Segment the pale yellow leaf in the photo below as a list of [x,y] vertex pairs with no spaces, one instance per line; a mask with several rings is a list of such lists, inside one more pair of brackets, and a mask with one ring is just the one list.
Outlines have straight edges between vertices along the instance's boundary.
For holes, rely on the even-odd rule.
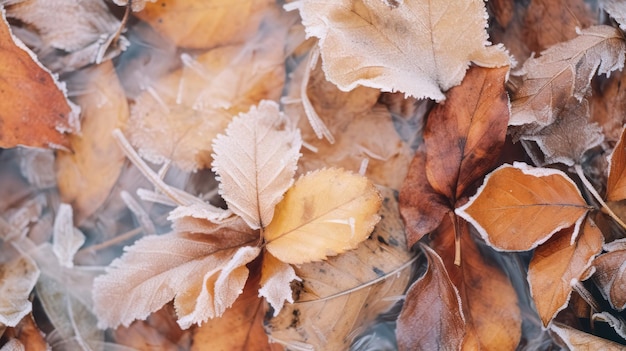
[[112,131],[117,128],[123,128],[128,120],[129,112],[125,94],[119,81],[112,63],[108,61],[100,65],[82,71],[71,80],[76,84],[82,86],[80,90],[86,92],[76,98],[82,110],[82,133],[78,135],[72,135],[69,140],[74,153],[58,153],[56,160],[57,178],[59,190],[63,201],[72,204],[78,224],[99,208],[109,195],[120,174],[125,161],[124,155],[111,136]]
[[358,244],[367,238],[380,218],[377,213],[381,205],[381,197],[374,185],[366,178],[341,169],[324,169],[303,175],[287,192],[284,198],[276,207],[275,218],[265,229],[264,236],[267,250],[278,259],[286,263],[299,264],[323,259],[356,248]]
[[290,124],[288,120],[279,110],[279,106],[275,102],[263,100],[257,107],[251,108],[249,112],[238,116],[230,123],[224,135],[219,134],[213,142],[214,158],[212,165],[219,181],[219,192],[233,212],[242,217],[251,228],[256,229],[267,226],[271,222],[274,215],[274,208],[292,183],[300,153],[302,142],[299,130]]
[[294,266],[295,272],[302,280],[301,287],[295,290],[297,298],[294,304],[287,303],[278,315],[267,322],[267,328],[271,341],[299,350],[347,350],[356,336],[381,313],[390,309],[403,295],[410,278],[412,253],[407,249],[403,223],[398,211],[396,194],[392,189],[384,188],[380,190],[384,198],[381,213],[382,219],[376,226],[370,237],[364,241],[355,249],[319,262],[313,262]]
[[348,91],[360,84],[390,92],[399,91],[417,98],[430,98],[440,101],[446,99],[442,92],[461,83],[470,62],[489,67],[510,65],[509,57],[502,47],[489,46],[487,31],[487,14],[483,0],[463,0],[455,1],[441,0],[431,1],[407,0],[400,3],[394,8],[379,0],[335,0],[331,1],[299,0],[285,6],[289,9],[299,9],[308,37],[318,37],[326,76],[342,90]]
[[31,312],[32,306],[29,296],[37,281],[40,271],[34,261],[31,258],[21,255],[8,262],[4,262],[0,263],[0,324],[12,327],[17,325],[24,316]]
[[266,253],[263,258],[260,283],[261,287],[258,292],[259,296],[263,296],[272,307],[274,312],[273,317],[277,316],[286,301],[290,303],[294,303],[292,291],[290,284],[293,280],[302,281],[296,274],[292,266],[277,259],[269,253]]

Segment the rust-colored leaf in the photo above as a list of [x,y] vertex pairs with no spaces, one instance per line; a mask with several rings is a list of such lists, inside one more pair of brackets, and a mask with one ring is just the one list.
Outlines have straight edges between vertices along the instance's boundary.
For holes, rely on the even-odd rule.
[[528,279],[535,305],[545,327],[547,326],[560,310],[566,307],[572,291],[572,282],[583,280],[582,276],[590,265],[592,260],[602,249],[603,237],[598,227],[593,223],[591,219],[587,219],[576,242],[572,245],[571,240],[574,231],[574,227],[565,228],[558,232],[548,241],[536,249],[529,266]]
[[626,129],[624,129],[621,136],[612,153],[609,160],[609,165],[607,185],[607,201],[617,201],[626,199]]
[[23,145],[37,147],[70,148],[66,133],[73,130],[73,122],[77,123],[77,113],[67,99],[65,95],[65,87],[57,82],[50,72],[37,62],[34,54],[18,39],[13,36],[3,12],[0,21],[0,89],[0,147],[7,148]]
[[398,318],[396,333],[398,344],[400,350],[412,350],[416,349],[427,350],[458,350],[462,343],[465,331],[465,323],[462,312],[461,299],[457,290],[451,281],[442,260],[435,251],[423,244],[421,247],[428,261],[428,271],[412,285],[407,292],[402,310]]
[[521,337],[521,316],[516,293],[508,278],[498,267],[487,261],[486,257],[480,252],[469,231],[468,223],[461,219],[457,218],[462,251],[462,258],[460,266],[454,265],[455,247],[455,230],[451,220],[447,216],[438,230],[432,246],[443,260],[451,280],[457,288],[461,297],[463,312],[466,324],[466,332],[462,348],[464,350],[513,350],[518,344]]
[[428,180],[434,189],[448,198],[454,204],[463,193],[465,189],[485,174],[497,160],[505,139],[509,115],[509,103],[504,84],[509,67],[491,69],[487,68],[471,67],[461,85],[450,90],[445,103],[435,106],[429,115],[424,133],[424,139],[426,147],[426,172]]
[[593,265],[596,269],[593,278],[603,295],[610,303],[612,307],[620,311],[626,308],[626,250],[622,249],[620,250],[611,251],[601,255],[594,260]]
[[574,182],[561,171],[545,168],[535,168],[523,163],[515,163],[513,166],[506,164],[498,168],[487,176],[484,183],[468,203],[457,209],[456,213],[474,225],[485,241],[498,250],[521,251],[529,250],[548,240],[552,235],[561,229],[574,225],[579,226],[583,216],[589,209]]

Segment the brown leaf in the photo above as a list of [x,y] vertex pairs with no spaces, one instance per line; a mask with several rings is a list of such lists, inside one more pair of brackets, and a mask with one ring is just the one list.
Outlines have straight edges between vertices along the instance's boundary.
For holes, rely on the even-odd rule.
[[450,218],[446,217],[437,232],[432,246],[442,259],[451,280],[459,291],[466,325],[466,332],[463,342],[462,350],[513,350],[517,346],[521,337],[521,325],[522,321],[516,293],[508,278],[498,267],[487,261],[485,256],[480,252],[469,231],[468,223],[457,217],[462,250],[462,258],[460,267],[454,264],[455,250],[455,229]]
[[48,351],[50,348],[45,339],[43,333],[36,324],[32,314],[28,314],[21,319],[21,320],[15,327],[9,328],[4,332],[4,337],[17,339],[25,346],[27,351]]
[[12,35],[3,12],[0,26],[0,74],[3,78],[0,84],[1,97],[0,102],[0,147],[7,148],[23,145],[37,147],[70,148],[66,133],[76,129],[78,118],[78,113],[76,109],[66,98],[64,85],[57,82],[50,72],[37,62],[34,54],[20,41]]
[[621,137],[619,141],[615,146],[613,151],[609,159],[609,163],[606,195],[607,201],[617,201],[626,199],[626,129],[623,129]]
[[77,102],[81,106],[82,116],[81,135],[72,135],[69,139],[73,153],[58,153],[56,159],[57,181],[62,200],[72,205],[74,209],[77,223],[90,216],[102,205],[109,195],[120,174],[125,161],[124,155],[111,135],[113,129],[125,127],[129,116],[129,110],[125,94],[119,81],[111,61],[107,61],[101,64],[82,71],[72,78],[75,83],[83,87],[79,90],[87,92],[77,97]]
[[295,304],[286,304],[278,315],[267,322],[267,328],[271,341],[295,348],[329,350],[343,350],[348,348],[356,334],[381,313],[388,310],[395,302],[395,298],[404,293],[410,275],[411,255],[406,246],[405,238],[402,222],[398,215],[397,204],[393,190],[382,188],[383,206],[380,212],[382,218],[368,239],[363,242],[355,249],[319,262],[315,262],[294,266],[296,273],[302,280],[300,288],[295,291],[297,298]]
[[572,291],[572,284],[583,279],[584,274],[594,257],[602,250],[603,235],[589,217],[585,222],[578,239],[572,245],[571,240],[574,231],[574,227],[562,229],[546,242],[536,249],[528,269],[528,280],[535,305],[545,328],[559,311],[566,307]]
[[208,2],[204,0],[159,0],[154,2],[146,3],[144,9],[135,15],[141,19],[149,23],[155,30],[178,46],[197,49],[206,48],[212,48],[225,45],[241,43],[254,35],[265,13],[273,7],[273,1],[265,0],[239,0],[235,2],[228,0],[212,0]]
[[523,163],[516,162],[513,166],[505,164],[486,176],[484,183],[470,201],[455,211],[460,216],[471,222],[488,244],[498,250],[519,251],[529,250],[548,240],[552,235],[561,229],[576,225],[574,236],[577,232],[584,215],[589,209],[576,185],[561,171],[545,168],[535,168]]
[[399,203],[400,213],[406,225],[407,242],[410,248],[425,235],[435,230],[440,224],[445,214],[451,211],[450,205],[448,201],[445,197],[434,190],[426,177],[426,155],[422,147],[416,153],[409,167],[407,178],[405,180],[399,195]]
[[[418,1],[403,1],[395,8],[391,8],[382,1],[377,0],[365,1],[343,0],[326,3],[313,0],[302,0],[287,4],[288,9],[299,9],[308,37],[319,37],[319,45],[327,78],[342,90],[348,91],[360,84],[390,92],[399,91],[417,98],[430,98],[440,101],[445,98],[442,92],[460,83],[471,61],[486,67],[498,67],[510,64],[508,56],[501,47],[488,46],[486,11],[483,3],[474,1],[459,1],[452,3],[442,0],[425,3]],[[457,50],[449,50],[452,46]]]
[[428,261],[428,268],[425,274],[416,281],[407,291],[402,310],[397,320],[396,334],[399,350],[413,350],[417,349],[424,350],[458,350],[462,344],[465,332],[465,325],[459,293],[451,281],[442,260],[436,252],[427,246],[420,245]]
[[434,190],[445,196],[454,204],[467,188],[486,173],[498,159],[500,151],[504,143],[509,114],[509,101],[504,86],[509,66],[495,69],[472,67],[467,73],[461,85],[450,90],[447,94],[447,102],[435,106],[429,115],[424,132],[424,139],[426,147],[426,175]]
[[608,252],[598,256],[593,262],[593,266],[597,269],[593,277],[594,281],[598,286],[602,294],[610,303],[613,308],[620,311],[626,309],[626,268],[626,250],[622,249]]
[[618,344],[603,338],[592,335],[563,324],[557,323],[553,323],[549,328],[558,335],[565,343],[570,350],[583,351],[593,351],[597,350],[610,351],[624,351],[624,345]]

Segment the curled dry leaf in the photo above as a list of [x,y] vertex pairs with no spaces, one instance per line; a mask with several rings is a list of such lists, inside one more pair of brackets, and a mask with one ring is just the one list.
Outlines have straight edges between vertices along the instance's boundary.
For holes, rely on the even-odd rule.
[[224,130],[233,117],[239,113],[247,111],[263,99],[278,100],[283,86],[285,73],[283,51],[275,49],[282,47],[287,30],[280,19],[268,24],[264,30],[246,44],[235,46],[225,46],[211,50],[195,58],[183,55],[184,67],[160,79],[140,95],[131,109],[131,117],[128,129],[132,143],[138,148],[141,155],[151,162],[160,163],[170,160],[181,169],[190,171],[211,166],[212,139]]
[[609,159],[608,177],[607,182],[606,197],[608,201],[617,201],[626,199],[626,127],[622,132],[619,142],[615,145],[614,149]]
[[442,260],[434,250],[424,245],[420,245],[428,261],[428,268],[425,274],[412,284],[406,294],[405,301],[397,321],[396,333],[399,350],[459,350],[465,334],[465,321],[463,315],[461,301],[458,291],[451,281]]
[[626,5],[624,2],[616,0],[600,0],[599,4],[612,18],[616,20],[622,30],[626,30]]
[[287,191],[283,199],[276,207],[273,221],[265,228],[264,235],[267,250],[274,256],[285,263],[300,264],[324,259],[355,248],[368,237],[380,219],[377,213],[381,205],[381,198],[375,186],[367,178],[339,169],[322,169],[303,176]]
[[65,133],[78,130],[78,109],[66,99],[65,86],[57,81],[55,77],[37,61],[34,54],[18,39],[13,36],[4,15],[4,10],[1,10],[2,16],[0,23],[0,74],[3,78],[0,82],[0,89],[2,96],[0,103],[0,147],[7,148],[23,145],[36,147],[69,148],[70,144]]
[[10,327],[14,327],[26,316],[32,311],[32,305],[29,296],[39,278],[40,272],[35,262],[31,258],[21,255],[12,260],[0,263],[0,323]]
[[590,80],[596,74],[608,74],[623,67],[626,44],[620,31],[608,26],[594,26],[580,31],[579,36],[571,40],[553,46],[543,52],[540,57],[527,59],[521,70],[515,74],[521,76],[522,83],[512,95],[510,125],[519,125],[530,124],[534,126],[545,126],[553,123],[572,96],[581,101],[590,89]]
[[[465,335],[463,341],[462,350],[514,350],[520,342],[522,320],[516,292],[508,278],[501,269],[488,260],[486,256],[482,254],[469,231],[468,223],[457,217],[458,225],[454,226],[450,217],[445,217],[431,246],[441,257],[451,280],[458,290],[465,319]],[[456,226],[459,230],[460,242],[462,249],[462,259],[459,267],[454,263]]]
[[145,319],[150,313],[159,309],[166,303],[173,299],[181,327],[187,328],[194,323],[199,323],[220,315],[234,302],[244,285],[247,274],[245,264],[253,260],[259,252],[258,248],[244,246],[247,242],[255,242],[255,235],[251,234],[247,241],[243,240],[236,246],[223,246],[209,236],[179,233],[146,236],[127,248],[123,256],[113,261],[105,274],[95,279],[93,289],[94,309],[99,319],[99,327],[115,327],[121,324],[127,326],[135,319]]
[[63,267],[71,268],[73,264],[74,255],[85,242],[85,238],[84,234],[74,227],[72,208],[70,205],[62,203],[59,207],[55,219],[53,230],[53,251],[59,262]]
[[78,224],[92,214],[102,205],[109,195],[120,174],[125,161],[124,155],[111,136],[112,131],[118,128],[124,128],[129,116],[129,111],[124,92],[120,84],[112,63],[108,61],[82,71],[72,78],[73,85],[82,86],[85,93],[77,97],[77,101],[81,108],[83,116],[81,130],[81,135],[72,135],[69,139],[73,152],[58,153],[56,159],[57,181],[62,200],[73,206]]
[[554,323],[550,325],[550,329],[562,339],[570,350],[583,351],[592,351],[596,350],[613,351],[620,351],[624,350],[624,345],[618,344],[603,338],[595,336],[573,328],[564,324],[558,323]]
[[626,309],[626,250],[619,249],[602,254],[593,261],[593,265],[596,269],[593,278],[606,300],[608,300],[613,308],[620,311]]
[[273,311],[273,316],[276,317],[286,302],[293,303],[293,295],[291,286],[291,282],[295,280],[302,281],[296,274],[292,266],[279,260],[266,251],[263,257],[260,286],[262,287],[258,290],[258,295],[264,297],[268,303],[272,306]]
[[575,243],[571,243],[574,227],[562,229],[546,242],[535,250],[534,254],[529,266],[528,277],[531,293],[536,307],[545,328],[559,311],[566,307],[569,301],[572,290],[572,284],[582,280],[586,271],[591,265],[592,260],[602,250],[603,238],[602,232],[595,225],[590,218],[587,218],[579,236]]
[[308,37],[318,37],[326,77],[343,91],[350,91],[359,84],[391,92],[400,91],[417,98],[430,98],[440,101],[445,98],[442,92],[460,83],[471,61],[483,66],[493,67],[509,65],[509,59],[502,47],[490,47],[486,31],[487,21],[485,6],[482,1],[468,0],[449,2],[444,0],[425,2],[414,0],[404,1],[395,8],[391,7],[379,0],[356,1],[352,0],[331,1],[299,0],[285,6],[289,9],[299,9]]
[[[155,30],[178,46],[189,48],[200,49],[212,48],[225,45],[241,43],[253,36],[266,12],[275,6],[273,1],[267,0],[238,0],[234,2],[230,0],[212,0],[208,1],[202,0],[181,1],[175,0],[152,0],[152,2],[140,1],[146,7],[135,15],[150,24]],[[134,12],[135,10],[135,1],[132,1]]]
[[233,119],[226,130],[224,135],[220,134],[213,140],[213,169],[219,181],[219,192],[233,212],[242,217],[251,228],[256,229],[267,226],[274,216],[274,209],[292,183],[300,153],[302,142],[299,130],[289,124],[288,120],[279,110],[279,106],[275,102],[263,100],[257,107],[252,107],[250,111]]
[[572,239],[577,235],[583,216],[589,209],[576,185],[561,171],[545,168],[535,168],[523,163],[516,162],[513,166],[505,164],[488,175],[483,184],[469,202],[456,209],[455,213],[473,224],[486,242],[495,249],[509,251],[524,251],[532,249],[544,242],[561,229],[576,225]]
[[296,349],[343,350],[347,349],[356,335],[379,314],[391,308],[404,292],[410,276],[411,253],[407,250],[402,222],[398,215],[397,202],[394,192],[389,189],[381,189],[384,198],[381,213],[382,220],[378,224],[370,237],[363,242],[354,250],[329,258],[324,261],[301,264],[294,267],[296,273],[302,280],[301,286],[296,292],[296,303],[286,304],[277,316],[267,321],[266,325],[271,341]]

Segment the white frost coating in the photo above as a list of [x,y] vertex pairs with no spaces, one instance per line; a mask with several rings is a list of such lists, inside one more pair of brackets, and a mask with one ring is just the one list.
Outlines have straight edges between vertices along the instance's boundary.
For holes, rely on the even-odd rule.
[[16,326],[23,317],[30,313],[32,309],[32,305],[29,299],[30,293],[34,287],[40,275],[40,271],[34,261],[28,256],[22,255],[13,260],[0,265],[0,271],[4,277],[0,282],[0,323],[10,327]]
[[207,203],[203,205],[198,204],[194,204],[187,206],[179,206],[170,212],[167,219],[171,221],[185,217],[189,217],[201,219],[206,219],[217,224],[222,223],[233,216],[233,212],[230,210],[225,210],[214,206]]
[[85,241],[85,236],[81,231],[74,227],[73,222],[73,210],[71,206],[63,203],[59,207],[55,220],[53,230],[53,251],[62,266],[69,268],[73,267],[73,259],[75,254]]
[[262,282],[261,287],[258,291],[258,297],[264,297],[274,310],[273,317],[277,317],[284,305],[286,301],[290,303],[294,303],[292,290],[290,284],[292,280],[301,281],[303,280],[297,276],[292,266],[274,259],[280,266],[278,270],[270,272],[270,277]]
[[0,348],[0,351],[25,351],[25,346],[17,339],[10,339],[5,345]]
[[608,243],[603,244],[603,250],[609,252],[620,250],[626,250],[626,238],[621,238]]

